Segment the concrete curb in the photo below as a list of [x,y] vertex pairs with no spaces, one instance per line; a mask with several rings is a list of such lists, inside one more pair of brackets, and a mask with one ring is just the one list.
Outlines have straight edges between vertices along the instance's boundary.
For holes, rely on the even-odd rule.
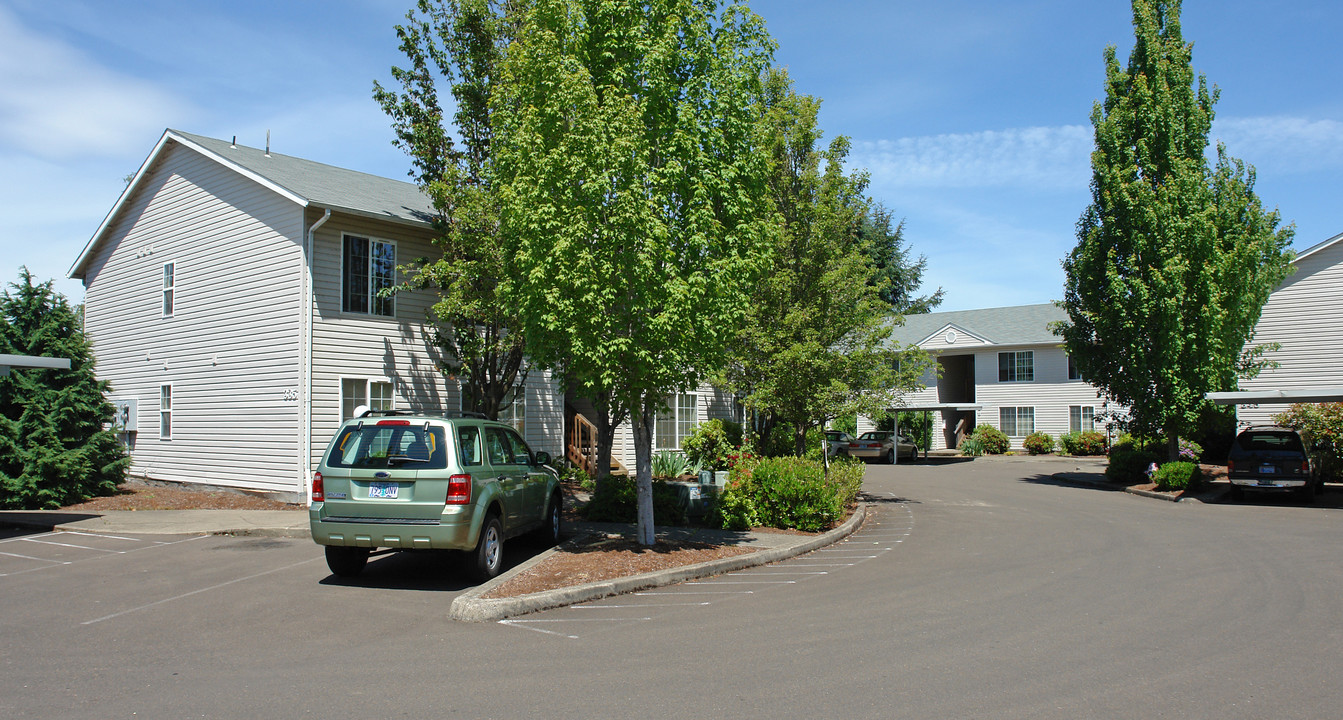
[[1073,471],[1056,473],[1052,477],[1056,480],[1073,484],[1112,490],[1120,490],[1133,495],[1175,503],[1196,501],[1206,503],[1218,501],[1228,490],[1224,488],[1212,488],[1204,490],[1198,494],[1186,496],[1174,496],[1164,493],[1129,487],[1117,487],[1101,479],[1099,480],[1086,476],[1092,474]]
[[451,619],[467,622],[487,622],[625,593],[721,574],[791,558],[833,543],[855,532],[865,518],[868,505],[862,504],[849,520],[835,529],[787,546],[769,548],[746,554],[622,578],[551,590],[510,598],[485,599],[481,597],[518,574],[542,562],[560,550],[551,549],[484,584],[459,595],[452,603],[448,614]]

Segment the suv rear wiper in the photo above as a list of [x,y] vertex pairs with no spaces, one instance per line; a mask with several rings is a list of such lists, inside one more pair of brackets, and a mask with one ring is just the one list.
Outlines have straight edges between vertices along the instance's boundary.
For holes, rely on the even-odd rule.
[[389,465],[394,462],[398,462],[402,464],[411,462],[418,463],[425,463],[429,462],[429,458],[418,458],[405,455],[391,455],[386,458]]

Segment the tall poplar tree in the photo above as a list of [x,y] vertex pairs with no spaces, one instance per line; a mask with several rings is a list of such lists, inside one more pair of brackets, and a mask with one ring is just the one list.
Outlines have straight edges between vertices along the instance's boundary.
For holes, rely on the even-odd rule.
[[1179,0],[1132,0],[1135,43],[1127,67],[1120,67],[1113,45],[1105,50],[1106,99],[1093,108],[1092,201],[1077,224],[1078,244],[1062,262],[1067,278],[1063,303],[1070,318],[1057,329],[1082,376],[1111,399],[1129,407],[1133,432],[1166,436],[1170,458],[1178,457],[1178,437],[1195,422],[1207,392],[1233,389],[1247,344],[1267,297],[1289,271],[1291,226],[1278,229],[1279,213],[1264,211],[1254,191],[1254,170],[1227,156],[1220,142],[1213,167],[1205,157],[1218,91],[1191,70],[1191,45],[1182,40]]
[[651,451],[655,416],[671,394],[695,388],[711,369],[718,367],[742,317],[750,288],[760,271],[770,229],[764,163],[756,138],[761,79],[774,49],[761,21],[740,3],[711,0],[535,0],[505,61],[506,76],[495,112],[503,121],[494,171],[503,197],[503,224],[512,264],[506,283],[507,300],[519,308],[532,360],[564,367],[570,381],[594,393],[607,392],[612,405],[628,409],[635,439],[639,542],[654,543],[651,483]]
[[130,461],[121,443],[104,425],[112,420],[114,409],[104,396],[108,384],[95,379],[91,347],[83,335],[78,313],[48,282],[36,284],[27,268],[0,298],[0,353],[70,359],[70,369],[13,368],[7,376],[0,376],[0,508],[53,509],[97,495],[110,495],[123,480]]

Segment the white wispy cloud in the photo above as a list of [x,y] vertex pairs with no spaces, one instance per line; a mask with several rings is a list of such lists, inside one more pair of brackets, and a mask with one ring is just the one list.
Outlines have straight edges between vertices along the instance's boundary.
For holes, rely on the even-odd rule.
[[1090,126],[1035,127],[871,141],[856,141],[851,158],[851,165],[866,168],[889,187],[956,188],[1031,185],[1047,188],[1065,188],[1088,183],[1092,135]]
[[1314,119],[1286,116],[1268,116],[1244,118],[1229,118],[1215,122],[1212,135],[1214,139],[1221,139],[1226,145],[1229,153],[1261,169],[1281,173],[1310,172],[1343,166],[1343,122],[1330,119]]
[[154,84],[109,69],[76,48],[24,26],[12,12],[0,7],[0,68],[0,125],[0,147],[48,158],[67,158],[91,154],[104,156],[124,153],[128,143],[140,145],[163,129],[164,118],[182,115],[186,104]]

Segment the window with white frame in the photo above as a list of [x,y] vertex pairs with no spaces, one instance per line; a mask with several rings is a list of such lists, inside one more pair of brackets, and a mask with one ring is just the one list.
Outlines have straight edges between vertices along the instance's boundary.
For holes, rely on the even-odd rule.
[[999,366],[999,382],[1033,382],[1033,351],[1018,351],[1014,352],[998,352]]
[[175,263],[171,262],[163,264],[162,290],[162,315],[165,317],[171,317],[174,312],[175,268]]
[[160,389],[159,434],[160,439],[167,440],[171,440],[172,428],[172,384],[161,384]]
[[[526,394],[525,387],[515,386],[506,392],[500,403],[497,420],[510,425],[525,437],[526,429]],[[470,385],[463,384],[460,398],[461,402],[460,410],[466,411],[475,405]]]
[[1079,371],[1077,369],[1073,358],[1069,355],[1068,360],[1068,380],[1081,380],[1082,378]]
[[1034,407],[1001,407],[1000,412],[1000,428],[1002,432],[1010,437],[1024,437],[1034,433]]
[[343,238],[342,261],[342,312],[395,316],[394,296],[382,297],[381,292],[395,285],[396,247],[394,243],[345,234]]
[[679,450],[684,439],[690,435],[697,423],[697,394],[678,394],[667,399],[667,408],[655,415],[654,440],[655,449],[664,450]]
[[341,383],[341,421],[355,417],[357,408],[364,406],[371,410],[393,410],[393,398],[392,383],[383,379],[351,378],[342,378]]
[[1070,406],[1069,411],[1069,424],[1070,432],[1087,432],[1095,430],[1095,422],[1094,420],[1095,410],[1093,406]]

